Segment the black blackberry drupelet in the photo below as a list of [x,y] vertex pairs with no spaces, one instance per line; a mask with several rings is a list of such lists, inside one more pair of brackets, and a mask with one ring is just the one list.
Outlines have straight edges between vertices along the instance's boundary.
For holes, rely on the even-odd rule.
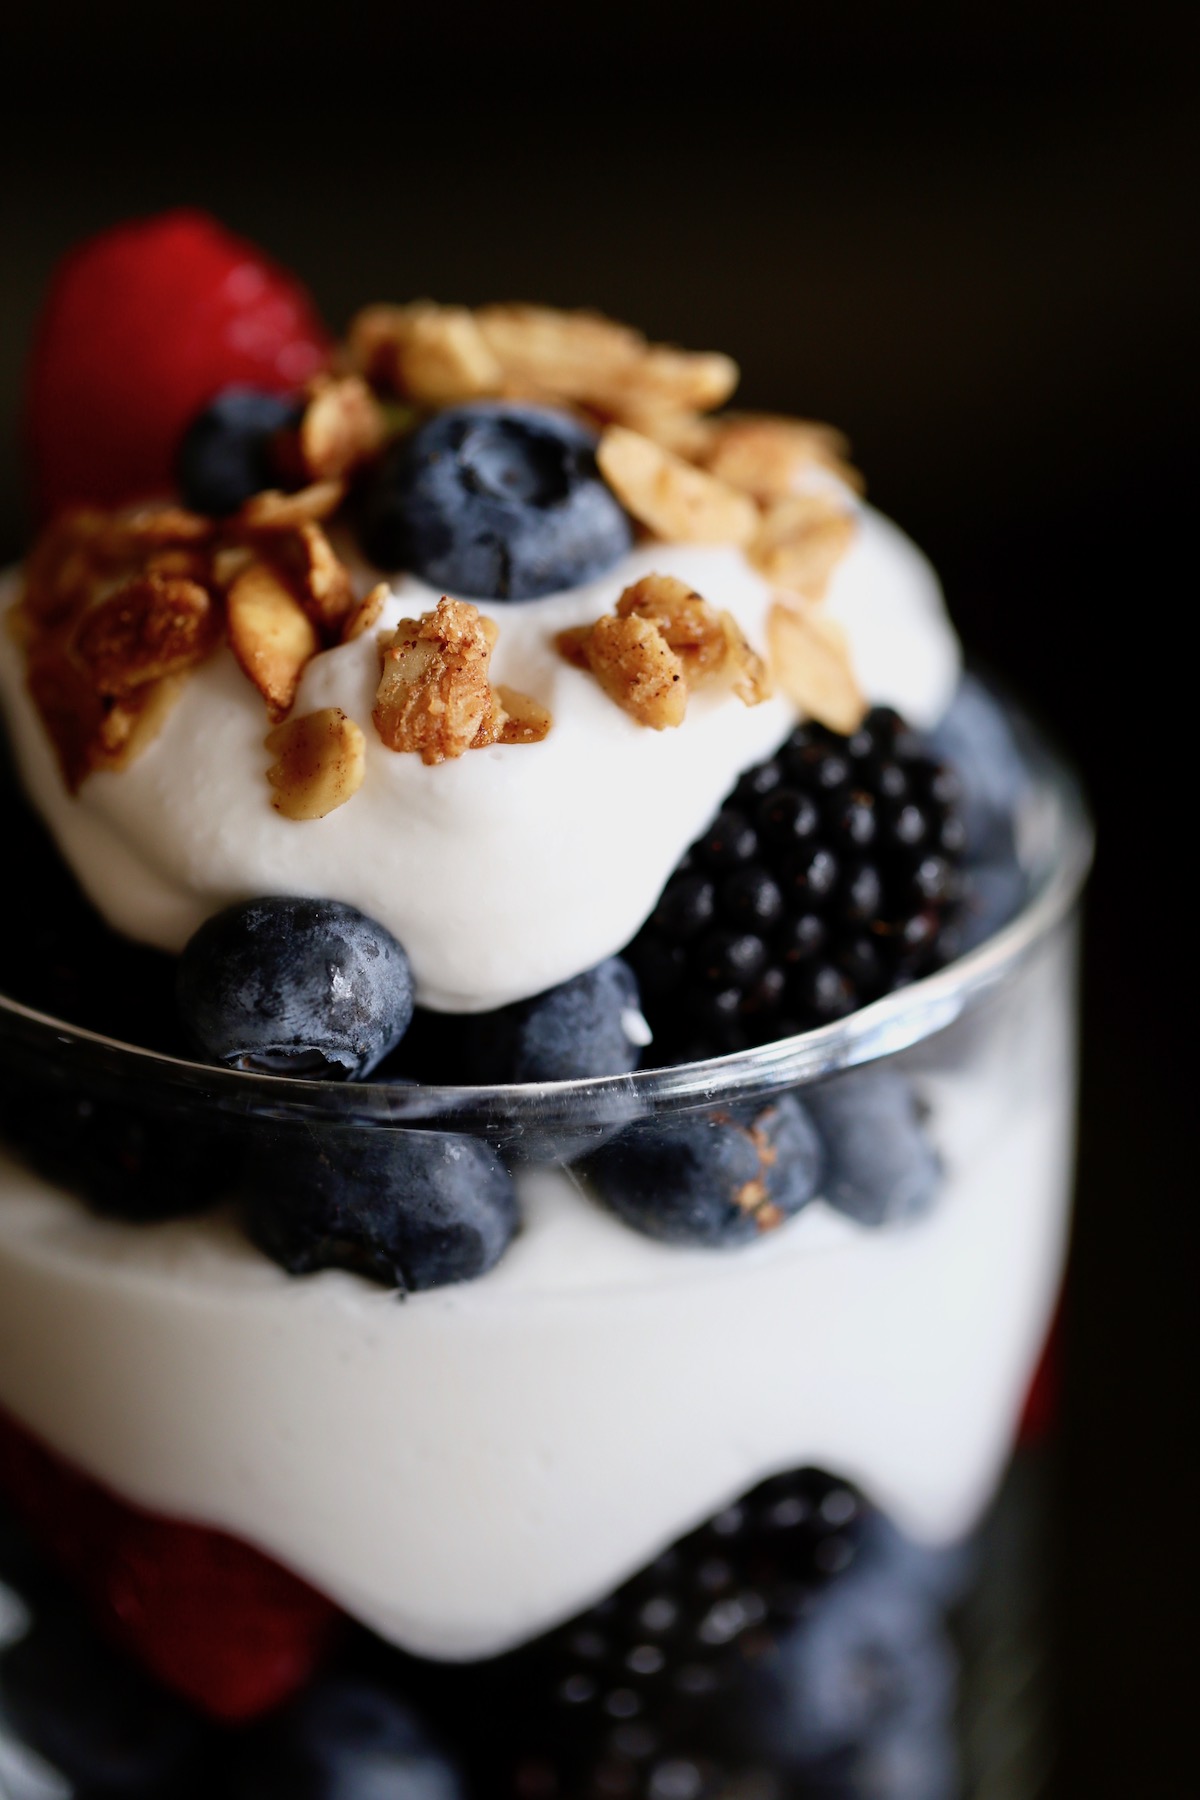
[[955,773],[926,753],[918,736],[889,709],[875,708],[849,738],[812,723],[799,727],[771,759],[746,771],[708,830],[691,848],[669,881],[652,916],[625,953],[638,975],[657,1062],[690,1060],[756,1046],[834,1020],[942,965],[956,952],[956,921],[963,896],[965,838]]

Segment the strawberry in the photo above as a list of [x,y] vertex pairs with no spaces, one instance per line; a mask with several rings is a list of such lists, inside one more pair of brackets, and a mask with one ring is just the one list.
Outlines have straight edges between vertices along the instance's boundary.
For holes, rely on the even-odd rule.
[[308,294],[292,275],[202,212],[184,209],[123,223],[84,242],[67,255],[55,272],[37,331],[27,383],[25,424],[35,508],[44,517],[70,503],[116,505],[171,490],[176,449],[189,422],[223,388],[237,383],[280,393],[294,390],[330,359],[331,343]]
[[64,1463],[0,1412],[0,1488],[42,1550],[79,1589],[96,1624],[164,1684],[209,1715],[228,1722],[246,1721],[274,1708],[307,1684],[323,1659],[339,1618],[332,1603],[256,1550],[223,1533],[157,1516],[124,1502]]

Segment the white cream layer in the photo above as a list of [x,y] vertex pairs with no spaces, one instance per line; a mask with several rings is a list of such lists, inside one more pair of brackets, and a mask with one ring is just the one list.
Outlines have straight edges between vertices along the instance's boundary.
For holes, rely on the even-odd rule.
[[521,1641],[595,1600],[686,1530],[771,1472],[808,1463],[848,1475],[915,1534],[947,1541],[967,1530],[985,1503],[1004,1459],[1057,1289],[1065,1243],[1071,1128],[1067,1010],[1055,985],[1027,1013],[1020,1036],[989,1050],[988,1068],[922,1082],[948,1175],[936,1211],[917,1224],[870,1232],[816,1202],[785,1229],[744,1251],[688,1251],[651,1242],[609,1216],[558,1170],[531,1171],[519,1181],[525,1228],[499,1266],[481,1281],[403,1300],[340,1271],[292,1280],[256,1252],[225,1217],[148,1227],[105,1222],[12,1164],[0,1164],[0,1402],[57,1450],[137,1503],[230,1530],[290,1565],[383,1635],[416,1652],[453,1659],[489,1654]]
[[[316,657],[304,676],[295,712],[337,704],[363,727],[367,746],[366,780],[350,802],[320,821],[290,822],[272,809],[263,703],[225,648],[191,678],[157,741],[127,771],[90,776],[76,799],[69,796],[25,690],[20,650],[0,628],[0,688],[25,782],[86,892],[112,926],[137,939],[177,952],[206,917],[232,901],[268,893],[293,893],[347,901],[385,924],[408,950],[422,1003],[446,1011],[483,1010],[544,990],[619,950],[639,928],[686,847],[701,832],[741,770],[772,751],[795,720],[781,696],[750,710],[725,691],[696,694],[681,728],[658,733],[639,726],[552,648],[556,632],[610,611],[624,586],[653,569],[684,577],[714,604],[735,613],[755,647],[763,648],[772,590],[733,547],[652,545],[634,552],[600,582],[529,603],[484,605],[500,624],[494,676],[549,706],[554,727],[541,745],[480,750],[435,768],[383,747],[370,721],[379,664],[373,635]],[[854,546],[835,573],[826,605],[847,631],[860,684],[874,702],[893,704],[916,724],[933,724],[950,699],[959,668],[958,647],[930,564],[893,524],[864,508]],[[382,623],[433,606],[436,592],[408,577],[397,582]]]

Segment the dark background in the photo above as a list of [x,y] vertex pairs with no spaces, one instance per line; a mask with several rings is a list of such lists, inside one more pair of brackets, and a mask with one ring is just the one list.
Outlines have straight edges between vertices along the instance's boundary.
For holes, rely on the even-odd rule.
[[1061,1637],[1062,1796],[1195,1796],[1196,1617],[1195,1266],[1185,1242],[1196,1129],[1181,1022],[1196,939],[1196,887],[1183,862],[1195,805],[1191,683],[1180,649],[1198,601],[1182,523],[1192,519],[1200,269],[1191,221],[1197,184],[1195,9],[1072,4],[787,6],[744,0],[717,22],[658,0],[563,8],[542,1],[479,16],[453,4],[370,15],[355,2],[318,14],[222,0],[193,15],[127,1],[85,11],[28,7],[10,23],[0,147],[0,546],[7,560],[22,542],[16,425],[21,361],[42,286],[64,247],[122,215],[186,201],[205,205],[302,272],[335,326],[368,298],[530,298],[600,307],[683,344],[730,350],[743,365],[742,403],[833,419],[848,429],[876,502],[903,522],[939,564],[963,638],[1050,722],[1081,763],[1098,813],[1102,846],[1088,910],[1079,1222],[1066,1318],[1066,1391],[1055,1543]]

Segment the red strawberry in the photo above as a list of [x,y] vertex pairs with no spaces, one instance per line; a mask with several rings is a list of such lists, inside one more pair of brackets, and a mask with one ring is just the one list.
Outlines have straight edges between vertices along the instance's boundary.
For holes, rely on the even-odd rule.
[[69,503],[117,504],[171,490],[176,449],[190,419],[224,387],[238,383],[285,393],[298,387],[330,358],[330,341],[309,296],[293,276],[202,212],[183,209],[117,226],[80,244],[58,265],[41,317],[28,377],[25,418],[34,502],[42,517]]
[[257,1551],[223,1533],[155,1516],[125,1503],[62,1462],[0,1412],[0,1486],[38,1544],[81,1590],[95,1622],[164,1684],[212,1716],[232,1722],[249,1720],[271,1709],[301,1689],[313,1677],[333,1634],[339,1616],[331,1602]]

